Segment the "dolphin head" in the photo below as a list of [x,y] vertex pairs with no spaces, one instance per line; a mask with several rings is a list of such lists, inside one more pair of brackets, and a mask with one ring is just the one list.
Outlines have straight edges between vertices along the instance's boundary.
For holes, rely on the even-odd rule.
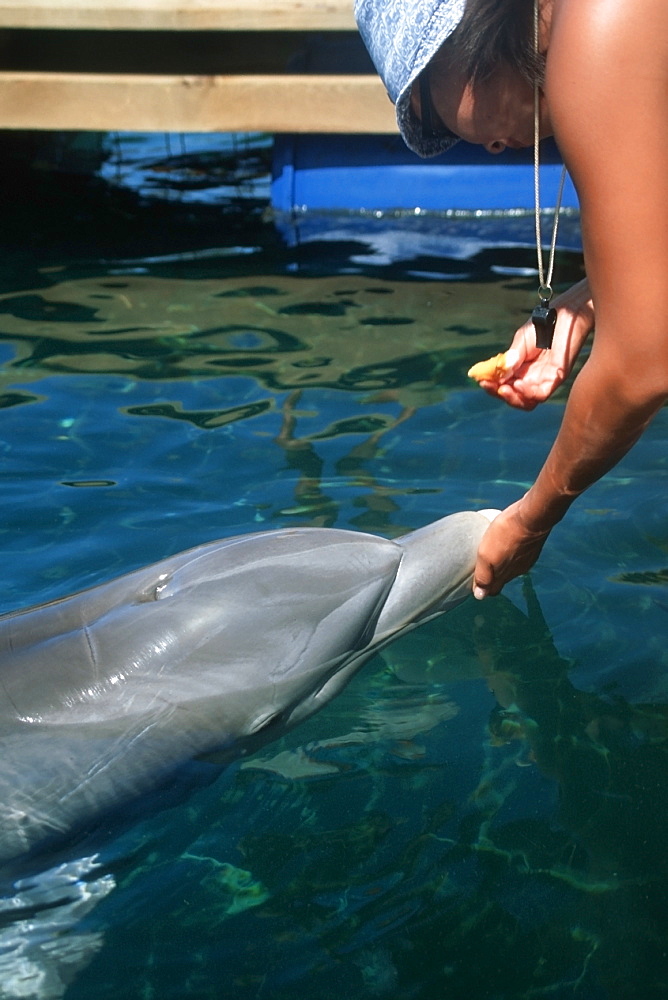
[[311,528],[283,529],[212,542],[70,597],[0,618],[0,728],[4,740],[0,771],[0,862],[80,828],[164,784],[188,760],[221,752],[226,760],[249,752],[279,736],[326,705],[361,666],[394,637],[456,604],[468,594],[478,543],[489,521],[483,514],[467,512],[445,518],[394,541],[352,531]]
[[400,551],[399,564],[378,615],[369,625],[365,644],[357,649],[350,649],[349,654],[337,666],[309,695],[301,698],[284,718],[285,727],[296,725],[318,711],[341,691],[355,673],[382,648],[399,635],[448,610],[460,603],[471,593],[472,576],[479,542],[497,510],[456,512],[386,544]]

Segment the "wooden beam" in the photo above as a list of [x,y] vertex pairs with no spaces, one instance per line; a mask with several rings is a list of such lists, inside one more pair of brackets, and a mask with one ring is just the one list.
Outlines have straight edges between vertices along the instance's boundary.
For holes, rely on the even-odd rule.
[[352,0],[0,0],[0,28],[90,29],[105,30],[314,30],[355,30]]
[[117,74],[0,72],[0,129],[187,132],[219,132],[252,131],[267,132],[392,133],[397,131],[393,108],[379,79],[372,75],[266,75],[188,76]]

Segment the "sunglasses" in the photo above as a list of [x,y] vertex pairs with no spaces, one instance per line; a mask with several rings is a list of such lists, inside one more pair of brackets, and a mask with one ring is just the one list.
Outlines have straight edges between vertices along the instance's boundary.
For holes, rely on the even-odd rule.
[[450,139],[455,141],[458,137],[444,125],[437,113],[432,100],[429,69],[427,65],[419,75],[419,84],[421,119],[421,133],[424,140]]

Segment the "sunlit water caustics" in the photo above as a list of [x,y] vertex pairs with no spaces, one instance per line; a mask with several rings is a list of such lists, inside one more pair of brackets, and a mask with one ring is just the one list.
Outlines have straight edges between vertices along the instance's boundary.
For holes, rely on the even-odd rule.
[[[43,1000],[274,1000],[387,997],[391,1000],[664,1000],[668,984],[665,833],[668,811],[666,416],[661,413],[634,452],[572,508],[529,578],[482,605],[471,601],[386,648],[324,712],[190,796],[101,831],[94,854],[73,843],[17,880],[5,877],[0,900],[0,998]],[[536,299],[530,240],[483,227],[460,236],[455,220],[329,219],[308,237],[267,217],[259,166],[245,197],[195,198],[177,144],[156,161],[145,152],[141,178],[160,178],[138,198],[134,159],[106,164],[106,180],[93,190],[34,178],[30,198],[4,204],[5,251],[0,266],[0,358],[2,611],[8,611],[73,592],[205,541],[234,534],[295,525],[338,526],[394,537],[455,510],[504,506],[523,492],[540,466],[561,418],[565,393],[528,415],[503,407],[466,380],[469,365],[503,348]],[[559,282],[578,279],[582,262],[575,250],[559,256]]]

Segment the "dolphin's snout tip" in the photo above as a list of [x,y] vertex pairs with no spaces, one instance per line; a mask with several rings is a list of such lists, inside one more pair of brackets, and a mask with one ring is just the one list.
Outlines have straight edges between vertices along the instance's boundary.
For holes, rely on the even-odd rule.
[[477,512],[483,516],[490,522],[494,520],[501,511],[497,509],[484,509]]

